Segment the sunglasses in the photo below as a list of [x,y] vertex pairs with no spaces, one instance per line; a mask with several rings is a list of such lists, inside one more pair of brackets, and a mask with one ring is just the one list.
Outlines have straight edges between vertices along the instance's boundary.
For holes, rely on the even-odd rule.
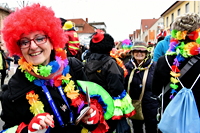
[[140,53],[138,52],[143,53],[147,53],[147,51],[145,50],[133,50],[134,53]]

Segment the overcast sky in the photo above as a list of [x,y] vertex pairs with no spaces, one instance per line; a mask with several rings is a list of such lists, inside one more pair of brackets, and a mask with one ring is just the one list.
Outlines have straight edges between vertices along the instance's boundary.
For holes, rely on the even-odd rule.
[[[107,27],[107,32],[113,36],[116,41],[121,40],[128,39],[129,34],[132,34],[136,29],[140,29],[141,18],[142,19],[148,19],[159,18],[161,14],[165,12],[170,6],[176,2],[175,0],[24,0],[26,4],[27,3],[39,2],[46,6],[51,7],[55,12],[57,17],[61,17],[67,19],[78,18],[82,18],[85,20],[87,17],[89,22],[105,22],[105,23]],[[5,2],[7,2],[11,7],[14,6],[19,6],[22,2],[22,0],[1,0],[0,3]]]

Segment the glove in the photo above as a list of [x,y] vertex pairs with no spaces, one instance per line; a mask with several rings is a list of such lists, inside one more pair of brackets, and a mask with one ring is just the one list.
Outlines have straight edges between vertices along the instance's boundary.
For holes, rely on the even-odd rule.
[[[86,123],[89,125],[93,124],[97,124],[98,123],[100,119],[100,115],[98,110],[95,105],[91,105],[90,108],[91,109],[93,109],[93,112],[89,114],[88,113],[89,117],[88,120],[85,122],[84,120],[84,123]],[[87,117],[87,116],[86,115],[86,117]]]
[[41,127],[40,122],[41,120],[45,121],[44,120],[46,116],[47,115],[50,113],[42,113],[40,114],[39,114],[34,117],[33,118],[29,124],[28,127],[28,133],[41,133],[39,132],[44,133],[45,133],[48,127],[49,126],[45,126],[47,127],[41,130],[40,127]]

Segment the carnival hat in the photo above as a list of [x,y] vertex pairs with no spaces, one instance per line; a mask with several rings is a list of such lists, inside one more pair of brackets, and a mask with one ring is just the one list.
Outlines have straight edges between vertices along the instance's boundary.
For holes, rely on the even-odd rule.
[[102,31],[101,30],[97,30],[97,32],[93,35],[91,40],[90,41],[90,51],[93,53],[108,54],[109,54],[112,49],[115,45],[113,37],[108,34],[106,34]]
[[147,44],[146,43],[141,41],[136,41],[138,42],[135,42],[133,46],[131,51],[139,50],[143,51],[147,51],[148,52]]

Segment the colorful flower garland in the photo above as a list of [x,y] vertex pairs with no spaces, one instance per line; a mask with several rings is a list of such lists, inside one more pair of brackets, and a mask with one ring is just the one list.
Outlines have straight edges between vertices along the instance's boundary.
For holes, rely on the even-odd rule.
[[[66,57],[66,52],[60,48],[58,49],[56,49],[56,61],[51,61],[48,65],[44,66],[42,65],[34,66],[30,63],[27,63],[25,59],[22,57],[20,58],[18,63],[19,63],[21,71],[25,73],[26,78],[31,82],[33,82],[37,85],[39,84],[39,80],[45,79],[45,83],[44,84],[58,87],[65,83],[67,84],[65,88],[64,87],[64,92],[66,92],[68,97],[71,99],[77,98],[79,94],[77,89],[76,91],[75,88],[74,81],[70,80],[71,76],[69,73],[69,70],[68,61]],[[51,75],[52,74],[58,71],[61,65],[64,65],[64,69],[62,73],[59,75],[54,75],[53,78],[53,80]],[[31,71],[32,71],[37,75],[32,75]],[[49,77],[50,75],[51,77]]]
[[132,50],[133,45],[131,41],[128,39],[126,39],[122,41],[122,45],[121,48],[125,50]]
[[31,106],[30,108],[31,114],[32,112],[35,116],[40,113],[44,113],[44,109],[42,108],[44,108],[44,104],[40,101],[39,100],[39,96],[37,94],[36,95],[34,91],[31,91],[27,93],[26,98]]
[[[126,77],[128,73],[128,72],[123,62],[119,57],[120,57],[120,54],[117,52],[120,52],[114,49],[113,48],[110,52],[110,56],[114,58],[115,58],[115,59],[117,63],[124,71],[124,77]],[[124,53],[131,51],[129,50],[125,50]]]
[[[172,76],[170,79],[171,83],[170,86],[172,89],[170,99],[172,99],[177,91],[176,91],[178,87],[177,83],[180,82],[176,79],[181,75],[180,72],[179,67],[181,63],[182,62],[186,59],[185,58],[191,57],[199,54],[200,52],[200,35],[199,37],[200,28],[196,30],[189,33],[186,31],[182,31],[172,30],[171,34],[172,38],[170,41],[170,46],[167,52],[166,51],[166,55],[176,55],[176,59],[175,57],[172,67],[171,65],[171,70],[170,75]],[[194,40],[192,43],[192,41],[185,44],[182,40],[184,40],[186,39],[186,35],[190,40]]]

